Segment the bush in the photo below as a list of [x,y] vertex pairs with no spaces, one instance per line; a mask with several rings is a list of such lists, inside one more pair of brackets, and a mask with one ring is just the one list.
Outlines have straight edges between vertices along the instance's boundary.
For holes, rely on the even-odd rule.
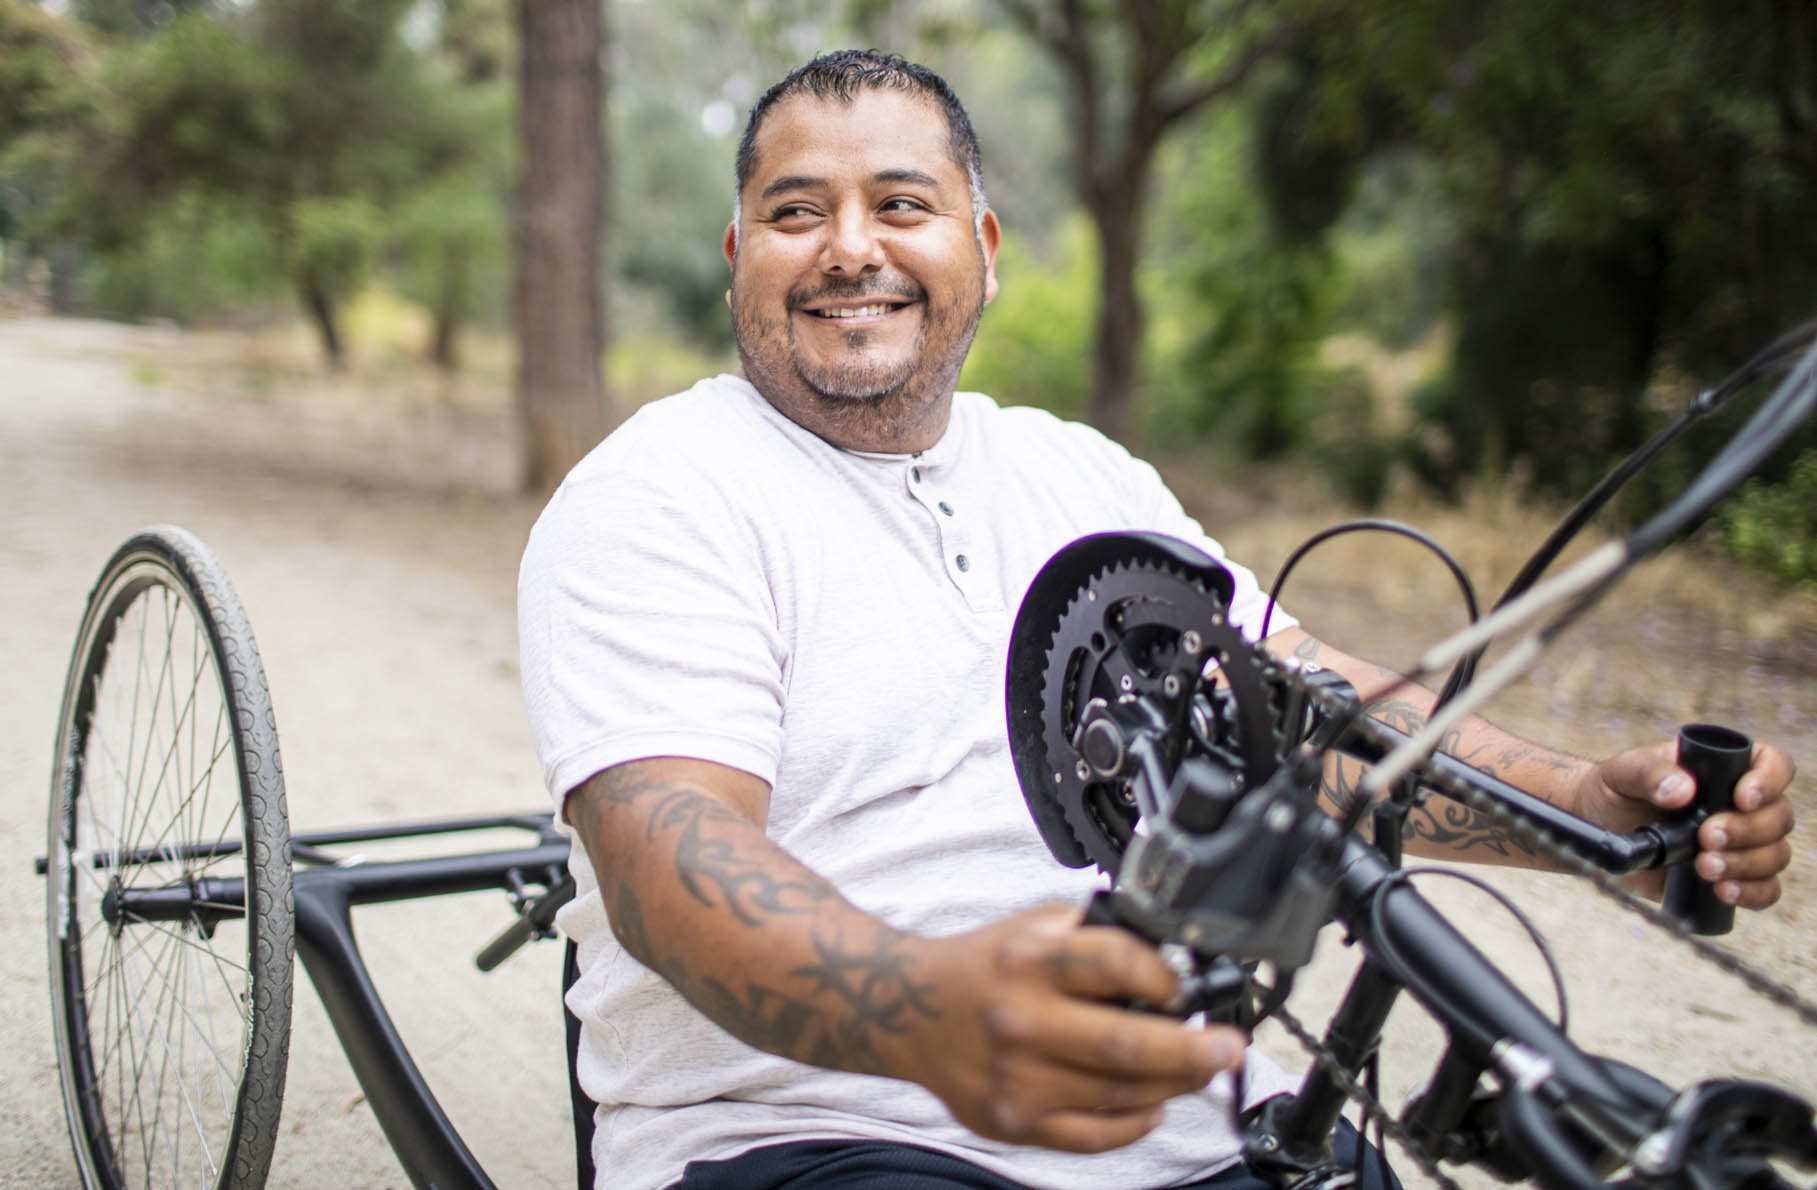
[[240,315],[275,296],[288,297],[282,273],[262,229],[246,219],[192,195],[181,195],[144,223],[144,233],[88,255],[82,281],[84,307],[97,314],[132,319],[163,317],[187,324],[232,315]]
[[1720,513],[1725,545],[1736,558],[1796,584],[1817,586],[1817,501],[1817,448],[1799,454],[1785,478],[1772,484],[1757,479],[1748,481]]
[[1085,418],[1092,384],[1092,354],[1097,286],[1097,258],[1091,229],[1083,217],[1075,215],[1054,238],[1053,259],[1042,260],[1024,237],[1006,232],[996,266],[1001,291],[986,311],[960,380],[960,388],[988,393],[1003,404],[1038,405],[1066,418]]

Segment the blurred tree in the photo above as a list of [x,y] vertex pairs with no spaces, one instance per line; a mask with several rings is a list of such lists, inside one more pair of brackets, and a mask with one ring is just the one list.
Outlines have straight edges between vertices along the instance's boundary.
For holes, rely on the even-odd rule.
[[1162,206],[1170,217],[1168,255],[1179,263],[1168,270],[1171,304],[1186,310],[1191,321],[1177,365],[1188,374],[1173,383],[1191,431],[1209,437],[1230,457],[1243,460],[1276,458],[1303,445],[1318,416],[1317,401],[1324,377],[1317,361],[1318,347],[1333,330],[1331,317],[1338,285],[1332,255],[1321,242],[1296,240],[1271,225],[1269,209],[1257,193],[1249,160],[1254,153],[1252,103],[1232,106],[1205,122],[1186,153]]
[[440,169],[415,181],[394,212],[390,230],[397,268],[393,274],[402,292],[429,310],[433,327],[426,355],[438,367],[449,372],[459,367],[459,329],[474,318],[502,322],[509,303],[510,210],[516,165],[512,113],[516,97],[510,68],[516,46],[509,0],[440,0],[436,42],[430,65],[437,75],[434,90],[444,125],[459,139],[451,152],[439,154]]
[[183,11],[213,11],[229,6],[231,0],[71,0],[67,9],[82,23],[106,35],[114,36],[147,34],[162,27]]
[[67,119],[77,98],[70,84],[90,54],[78,30],[67,21],[17,0],[0,0],[0,148],[32,130]]
[[428,360],[444,371],[455,371],[460,365],[459,329],[475,316],[491,313],[487,299],[507,270],[504,205],[487,176],[475,170],[450,170],[412,189],[393,213],[389,224],[398,254],[397,280],[402,294],[422,304],[431,314],[431,337],[426,349]]
[[960,379],[961,387],[983,391],[1005,403],[1038,405],[1068,419],[1084,417],[1090,398],[1090,348],[1097,278],[1096,241],[1088,221],[1077,211],[1053,237],[1049,260],[1034,251],[1030,237],[1013,228],[1006,229],[996,267],[1002,288],[982,321]]
[[1097,427],[1126,442],[1134,432],[1143,318],[1135,274],[1143,253],[1143,215],[1155,154],[1165,135],[1196,113],[1239,92],[1258,67],[1286,41],[1289,29],[1271,8],[1241,0],[997,0],[1006,15],[1053,58],[1068,86],[1075,147],[1074,185],[1097,233],[1101,263],[1090,418]]
[[1656,403],[1688,398],[1687,374],[1713,377],[1817,305],[1817,222],[1810,218],[1810,195],[1817,191],[1817,11],[1805,0],[1764,0],[1742,9],[1713,0],[1582,5],[1560,0],[1420,0],[1387,6],[1372,0],[1339,0],[1346,17],[1312,26],[1269,117],[1264,178],[1282,223],[1316,236],[1346,206],[1357,167],[1395,145],[1413,145],[1430,166],[1449,221],[1447,302],[1458,330],[1450,372],[1421,396],[1423,473],[1442,485],[1519,458],[1547,488],[1578,490],[1643,435]]
[[551,492],[572,465],[597,443],[607,427],[602,378],[605,323],[600,269],[606,173],[602,118],[604,91],[602,62],[605,40],[601,0],[518,0],[521,171],[515,219],[515,319],[518,352],[517,391],[527,459],[525,482],[532,491]]
[[53,311],[66,313],[74,311],[75,244],[42,225],[39,216],[54,194],[79,170],[72,139],[94,115],[93,50],[79,28],[68,21],[17,0],[0,0],[0,248],[4,248],[4,270],[0,283],[23,285],[33,258],[45,258],[50,270],[50,294]]
[[105,25],[123,30],[99,73],[108,98],[80,135],[67,138],[66,150],[81,161],[64,179],[48,222],[108,253],[130,255],[179,204],[211,206],[222,221],[264,228],[269,269],[287,278],[313,324],[330,364],[340,366],[346,349],[338,311],[379,260],[389,230],[379,212],[396,209],[414,187],[473,158],[466,108],[448,101],[451,82],[432,77],[424,55],[402,37],[402,23],[414,0],[262,0],[258,3],[118,4],[97,0],[86,7]]

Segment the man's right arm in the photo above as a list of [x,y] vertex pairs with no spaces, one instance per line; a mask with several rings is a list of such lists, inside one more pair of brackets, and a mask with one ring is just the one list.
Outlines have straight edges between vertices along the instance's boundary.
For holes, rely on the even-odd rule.
[[565,813],[593,865],[615,935],[630,954],[669,982],[698,1010],[749,1045],[816,1066],[913,1080],[939,1096],[959,1121],[982,1136],[1088,1153],[1125,1145],[1155,1127],[1166,1099],[1202,1088],[1216,1072],[1240,1061],[1242,1037],[1229,1028],[1188,1028],[1170,1019],[1119,1009],[1112,1000],[1168,1001],[1176,992],[1173,973],[1152,949],[1121,930],[1078,926],[1078,910],[1061,907],[1023,913],[966,934],[936,939],[905,933],[848,903],[830,884],[767,838],[768,786],[750,774],[697,759],[657,758],[618,765],[593,776],[567,796]]

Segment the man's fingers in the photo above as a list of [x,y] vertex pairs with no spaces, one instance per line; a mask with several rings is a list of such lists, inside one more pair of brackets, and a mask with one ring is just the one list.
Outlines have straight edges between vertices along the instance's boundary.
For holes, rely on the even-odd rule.
[[1672,744],[1665,742],[1625,750],[1599,764],[1595,772],[1611,791],[1626,798],[1661,805],[1673,805],[1688,802],[1693,788],[1688,774],[1676,766]]
[[1200,1089],[1217,1072],[1241,1063],[1245,1041],[1241,1032],[1225,1025],[1191,1029],[1172,1019],[1099,1004],[1074,1001],[1039,1008],[999,1005],[987,1010],[983,1020],[989,1043],[1011,1053],[1033,1053],[1054,1064],[1094,1076],[1126,1080],[1152,1080],[1175,1088],[1174,1094]]
[[1706,852],[1698,856],[1695,862],[1697,873],[1706,880],[1714,883],[1722,881],[1757,881],[1775,877],[1789,865],[1791,857],[1791,846],[1786,840],[1781,839],[1766,846],[1738,851]]
[[1749,770],[1737,783],[1733,796],[1736,808],[1745,812],[1756,810],[1774,801],[1783,799],[1785,790],[1795,775],[1796,768],[1789,756],[1775,745],[1755,745]]
[[1764,846],[1783,840],[1792,830],[1794,815],[1790,801],[1780,797],[1767,802],[1765,806],[1752,812],[1726,811],[1711,815],[1699,828],[1698,837],[1700,848],[1707,852],[1743,851]]
[[1715,885],[1719,899],[1726,903],[1753,910],[1768,908],[1779,900],[1782,890],[1780,881],[1776,877],[1768,879],[1748,882],[1728,880],[1721,881]]
[[1211,1076],[1171,1079],[1158,1077],[1112,1078],[1029,1058],[1012,1069],[1002,1069],[992,1097],[991,1109],[996,1127],[1009,1139],[1040,1128],[1040,1122],[1058,1113],[1090,1112],[1102,1114],[1133,1115],[1150,1112],[1177,1096],[1202,1090]]
[[1012,977],[1035,977],[1072,996],[1093,1000],[1138,1001],[1165,1006],[1178,993],[1178,978],[1154,949],[1124,930],[1110,927],[1084,927],[1054,931],[1045,928],[1015,937],[1004,947],[1000,959],[1003,974]]

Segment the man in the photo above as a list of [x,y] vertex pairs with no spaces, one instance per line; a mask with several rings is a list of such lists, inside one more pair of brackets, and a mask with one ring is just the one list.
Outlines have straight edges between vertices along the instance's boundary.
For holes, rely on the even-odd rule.
[[[849,51],[815,60],[757,103],[738,153],[736,214],[724,240],[742,369],[642,409],[573,471],[533,531],[520,584],[524,682],[548,785],[576,834],[577,898],[560,923],[579,943],[582,974],[569,999],[586,1028],[579,1064],[583,1085],[601,1103],[594,1149],[603,1183],[616,1187],[909,1186],[1130,1187],[1240,1180],[1225,1078],[1245,1055],[1240,1034],[1115,1008],[1116,1001],[1168,1002],[1175,977],[1151,949],[1115,930],[1080,927],[1078,908],[1095,881],[1050,859],[1019,797],[1004,735],[1003,666],[1014,611],[1035,570],[1059,547],[1083,533],[1135,527],[1173,533],[1219,553],[1148,468],[1090,430],[953,389],[983,306],[994,296],[999,224],[982,199],[976,142],[963,108],[938,76],[896,59]],[[1687,801],[1690,782],[1660,746],[1591,765],[1471,724],[1461,748],[1494,756],[1499,774],[1598,821],[1625,828]],[[1737,792],[1738,811],[1709,819],[1698,866],[1729,901],[1758,908],[1774,901],[1788,856],[1790,762],[1764,747]],[[1309,655],[1369,686],[1380,672],[1319,645],[1279,615],[1268,647]],[[1264,600],[1240,566],[1233,619],[1255,633]],[[1251,1098],[1292,1086],[1278,1070],[1251,1057]]]

